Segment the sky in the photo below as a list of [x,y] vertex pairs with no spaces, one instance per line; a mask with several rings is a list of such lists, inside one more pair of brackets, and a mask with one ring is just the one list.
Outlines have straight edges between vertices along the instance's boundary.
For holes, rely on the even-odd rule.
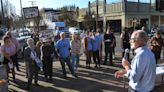
[[[30,1],[34,1],[34,5],[39,7],[40,8],[44,8],[42,7],[49,8],[55,8],[53,9],[57,8],[67,5],[72,5],[76,4],[75,5],[80,7],[78,8],[84,8],[88,6],[88,1],[91,1],[92,2],[97,0],[22,0],[22,7],[31,7],[32,5]],[[10,2],[16,7],[17,14],[21,13],[20,12],[20,0],[7,0]],[[107,3],[112,2],[117,2],[122,0],[107,0]],[[131,1],[139,1],[137,0],[128,0]],[[150,1],[148,0],[139,0],[142,1]],[[101,1],[103,0],[99,0]]]
[[[81,8],[87,7],[88,3],[88,1],[96,1],[94,0],[22,0],[22,7],[31,7],[32,5],[30,1],[34,1],[34,5],[39,7],[40,8],[44,8],[42,7],[49,8],[55,8],[53,9],[57,8],[67,5],[74,5],[75,3],[75,5],[80,7]],[[20,0],[8,0],[16,7],[16,11],[19,12],[20,12]]]

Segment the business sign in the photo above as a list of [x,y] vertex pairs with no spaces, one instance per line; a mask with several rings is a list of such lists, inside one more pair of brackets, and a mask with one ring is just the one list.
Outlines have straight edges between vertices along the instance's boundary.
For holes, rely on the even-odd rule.
[[38,7],[25,7],[27,8],[23,8],[24,16],[24,18],[29,19],[30,18],[34,18],[39,16],[39,12]]

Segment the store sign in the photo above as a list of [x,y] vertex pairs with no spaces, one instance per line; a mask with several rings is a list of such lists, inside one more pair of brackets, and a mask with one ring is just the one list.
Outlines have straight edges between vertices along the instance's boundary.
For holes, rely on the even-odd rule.
[[27,8],[23,8],[24,16],[24,18],[28,19],[29,18],[34,18],[38,16],[39,16],[39,12],[38,7],[25,7]]

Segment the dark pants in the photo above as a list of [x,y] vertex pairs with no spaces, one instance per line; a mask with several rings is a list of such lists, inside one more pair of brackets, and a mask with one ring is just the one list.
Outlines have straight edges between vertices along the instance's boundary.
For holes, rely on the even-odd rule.
[[32,83],[33,76],[34,76],[35,82],[36,85],[38,81],[38,75],[39,67],[33,64],[34,65],[29,66],[28,71],[28,88]]
[[50,76],[48,77],[52,78],[52,70],[53,60],[51,59],[47,60],[49,59],[44,59],[43,62],[43,70],[45,77]]
[[100,67],[100,61],[99,54],[99,50],[95,50],[97,51],[93,51],[93,59],[96,65],[97,68],[97,63]]
[[109,65],[110,65],[114,64],[112,62],[112,56],[113,58],[112,51],[114,49],[110,48],[112,49],[105,50],[105,57],[104,64],[107,64],[107,59],[109,54]]
[[[10,61],[5,57],[4,56],[4,60],[3,64],[6,65],[7,77],[10,75],[8,75],[11,69],[12,73],[13,79],[15,82],[15,68],[14,70],[15,67],[12,69],[9,68],[8,64]],[[15,57],[16,56],[12,56],[10,57],[14,65]]]
[[17,53],[13,56],[14,58],[14,62],[13,60],[15,67],[16,65],[16,69],[19,70],[19,63],[18,62]]
[[68,67],[72,74],[72,75],[76,75],[75,74],[74,70],[70,61],[70,58],[68,57],[66,58],[60,58],[60,62],[62,67],[63,75],[65,78],[66,76],[66,75],[65,63],[67,63]]
[[84,54],[86,54],[86,66],[90,67],[91,60],[92,52],[93,51],[88,51]]
[[156,61],[156,65],[158,63],[158,59],[160,59],[161,51],[152,51],[154,54]]

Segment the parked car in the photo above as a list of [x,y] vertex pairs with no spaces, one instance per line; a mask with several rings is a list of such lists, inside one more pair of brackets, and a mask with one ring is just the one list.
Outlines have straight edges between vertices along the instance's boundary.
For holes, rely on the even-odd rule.
[[18,32],[19,36],[27,36],[31,35],[31,32],[29,30],[23,29],[25,30],[22,30]]
[[82,30],[76,27],[71,27],[70,26],[69,31],[71,34],[75,33],[79,33],[79,35],[82,31]]
[[0,36],[2,36],[9,30],[7,28],[0,28]]

